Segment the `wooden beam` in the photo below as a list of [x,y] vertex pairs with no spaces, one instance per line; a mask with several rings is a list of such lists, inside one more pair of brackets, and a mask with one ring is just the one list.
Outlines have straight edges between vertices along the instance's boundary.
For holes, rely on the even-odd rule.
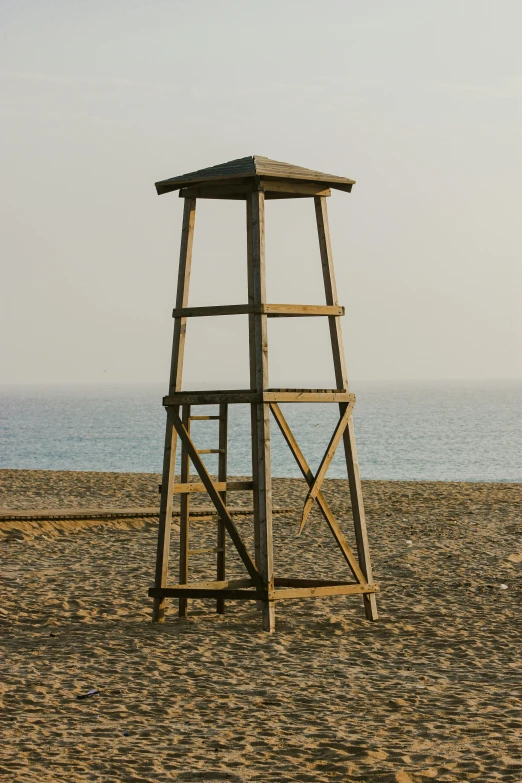
[[[362,571],[356,559],[323,494],[319,492],[316,499],[323,516],[331,531],[347,563],[355,578],[362,584],[366,584],[367,580]],[[314,477],[303,454],[288,425],[279,406],[275,403],[270,406],[276,422],[300,469],[302,474],[310,487],[313,483]]]
[[377,585],[371,584],[353,584],[349,585],[343,585],[319,587],[297,588],[284,588],[275,590],[273,594],[273,600],[294,599],[359,594],[375,594],[379,589]]
[[[218,481],[227,485],[227,459],[228,437],[228,406],[225,404],[221,404],[219,410],[219,448],[218,471]],[[225,580],[226,570],[226,545],[225,526],[222,520],[219,518],[217,533],[217,553],[216,572],[217,580]],[[225,610],[225,604],[223,598],[217,598],[216,608],[217,614],[223,614]],[[219,493],[225,507],[227,503],[227,495],[226,488]]]
[[[188,583],[189,569],[189,517],[190,493],[184,493],[180,499],[180,543],[179,566],[179,581],[182,585]],[[184,444],[182,444],[181,453],[181,473],[180,478],[183,483],[189,483],[190,473],[190,461],[188,453]],[[182,409],[182,421],[188,433],[190,433],[190,405],[184,405]],[[188,611],[188,605],[186,597],[180,597],[179,601],[178,612],[179,617],[187,617]]]
[[311,182],[288,179],[273,179],[261,178],[258,183],[253,179],[242,181],[241,180],[224,183],[193,185],[180,189],[179,196],[183,198],[228,199],[245,199],[251,193],[257,190],[264,192],[267,199],[277,197],[284,198],[307,197],[319,196],[328,197],[332,194],[329,186],[319,182]]
[[[167,414],[162,477],[162,491],[160,505],[155,576],[155,586],[159,588],[165,586],[167,581],[172,515],[173,489],[175,478],[175,463],[177,439],[175,430]],[[196,204],[196,199],[186,199],[184,209],[176,301],[176,307],[181,308],[187,306],[189,289]],[[181,390],[181,384],[186,328],[186,321],[180,318],[175,320],[171,358],[169,394]],[[153,602],[153,622],[164,622],[165,599],[158,597]]]
[[321,391],[297,390],[293,391],[279,390],[267,390],[262,394],[264,402],[293,402],[297,403],[314,402],[338,402],[342,401],[348,403],[353,401],[353,395],[341,390],[337,391]]
[[204,306],[196,307],[185,307],[181,309],[174,309],[172,314],[174,318],[179,317],[205,317],[216,316],[239,315],[249,314],[249,305],[241,304],[235,305]]
[[179,193],[179,197],[184,198],[224,199],[229,199],[233,200],[240,199],[244,200],[248,194],[257,189],[257,183],[252,179],[245,181],[241,180],[225,183],[219,183],[213,184],[207,183],[200,185],[192,185],[181,189]]
[[311,487],[310,487],[303,507],[302,516],[298,532],[301,533],[305,524],[314,502],[319,492],[338,445],[342,437],[350,416],[352,415],[353,403],[349,403],[346,407],[344,412],[340,418],[329,443]]
[[307,578],[281,577],[275,577],[274,583],[276,588],[279,587],[321,587],[328,586],[351,585],[354,583],[343,580],[331,580]]
[[172,408],[168,408],[168,414],[182,442],[185,446],[192,462],[197,471],[231,538],[250,576],[256,583],[260,589],[264,589],[263,581],[251,558],[229,513],[213,483],[198,453],[177,412]]
[[164,407],[173,406],[178,406],[182,404],[201,405],[225,403],[229,404],[254,403],[262,402],[266,403],[277,402],[328,402],[349,403],[355,401],[355,395],[341,389],[337,390],[309,390],[305,389],[289,390],[268,389],[264,391],[241,390],[185,391],[172,393],[163,398]]
[[[251,444],[253,488],[254,534],[255,560],[258,571],[260,567],[260,550],[259,523],[260,513],[257,471],[258,460],[257,453],[257,407],[255,403],[259,396],[256,391],[257,383],[256,362],[255,358],[256,350],[256,319],[254,315],[255,304],[257,300],[254,290],[253,251],[253,212],[252,199],[248,198],[246,202],[247,265],[247,286],[248,302],[250,310],[248,318],[249,352],[249,376],[251,395],[250,413],[251,423]],[[257,608],[262,611],[262,603],[258,601]]]
[[342,317],[345,313],[345,308],[341,306],[289,304],[247,304],[227,305],[175,308],[172,314],[174,318],[205,317],[238,315],[263,314],[269,317],[310,317],[338,315]]
[[[254,496],[256,496],[255,513],[256,542],[257,546],[256,562],[263,581],[264,587],[268,594],[272,592],[274,582],[272,524],[272,500],[270,454],[270,414],[268,404],[261,400],[252,407],[251,417],[252,423]],[[247,214],[249,223],[247,237],[249,244],[248,260],[249,272],[249,303],[257,307],[266,303],[265,236],[264,213],[264,193],[255,192],[249,198],[250,205]],[[266,314],[256,313],[252,319],[249,335],[251,389],[262,395],[268,384],[268,338]],[[265,599],[262,606],[263,620],[263,630],[270,632],[275,631],[275,610],[273,602]]]
[[344,306],[313,305],[287,304],[265,304],[261,306],[262,313],[267,315],[269,318],[278,317],[306,317],[329,316],[335,315],[340,316],[344,316],[345,310]]
[[259,398],[256,393],[249,390],[217,390],[213,391],[187,391],[172,393],[162,399],[164,407],[173,406],[178,406],[182,404],[201,405],[226,403],[231,404],[252,403],[253,400]]
[[[361,569],[370,584],[373,580],[372,569],[364,507],[353,423],[351,418],[343,437],[357,548]],[[322,197],[315,197],[314,200],[326,301],[328,305],[337,305],[338,301],[328,220],[326,200]],[[349,390],[340,318],[333,316],[328,318],[333,356],[336,384],[344,389]],[[364,595],[365,617],[375,621],[378,617],[375,595]],[[340,406],[341,415],[344,411],[344,402]]]
[[273,192],[283,194],[290,197],[295,195],[310,196],[322,196],[327,197],[331,195],[330,187],[318,182],[313,182],[286,180],[285,179],[271,180],[263,177],[260,181],[260,187],[269,198]]
[[[254,589],[203,587],[191,585],[178,585],[161,588],[149,587],[149,596],[160,598],[178,598],[246,600],[258,601],[264,594]],[[357,584],[292,588],[283,588],[271,591],[270,596],[270,603],[280,600],[313,598],[359,594],[374,594],[379,591],[378,586],[373,584],[362,585]]]

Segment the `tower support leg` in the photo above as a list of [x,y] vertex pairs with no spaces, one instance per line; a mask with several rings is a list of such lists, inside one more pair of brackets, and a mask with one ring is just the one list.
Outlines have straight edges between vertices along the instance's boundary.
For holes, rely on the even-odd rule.
[[[189,568],[189,529],[190,497],[190,493],[183,493],[180,497],[180,542],[179,565],[179,584],[188,584]],[[190,460],[185,446],[182,443],[181,452],[181,461],[180,478],[182,483],[189,483],[190,477]],[[182,405],[182,420],[185,427],[190,435],[190,405]],[[179,617],[188,617],[188,599],[184,597],[180,597],[178,611]]]
[[[155,577],[155,586],[165,587],[167,583],[172,514],[173,497],[175,478],[175,464],[177,440],[177,433],[167,417],[164,451],[161,498],[160,503],[160,514],[158,532],[157,551]],[[152,622],[164,622],[166,598],[153,598],[153,607]]]
[[[219,439],[218,482],[226,482],[227,478],[227,459],[228,437],[228,405],[222,403],[219,408]],[[226,529],[223,521],[219,518],[217,528],[217,566],[216,571],[217,577],[217,581],[224,581],[226,577]],[[225,604],[224,599],[218,598],[216,604],[216,610],[219,615],[225,613]],[[226,491],[222,491],[220,495],[223,502],[226,506]]]
[[[263,630],[270,632],[275,631],[275,609],[270,597],[274,589],[274,573],[272,527],[272,503],[270,449],[270,409],[268,403],[255,403],[251,407],[253,480],[254,490],[254,520],[256,555],[256,565],[261,575],[267,595],[262,602],[262,614]],[[247,197],[247,234],[248,294],[249,304],[257,305],[266,304],[265,246],[264,223],[264,192],[254,192]],[[252,390],[261,392],[268,387],[268,344],[267,315],[256,313],[249,316],[250,381]]]
[[[351,416],[349,422],[344,432],[343,439],[351,500],[355,535],[360,568],[369,583],[373,583],[373,577],[366,523],[353,423]],[[326,198],[320,195],[314,198],[325,293],[327,305],[338,305],[338,300],[329,229]],[[337,389],[349,390],[340,318],[336,316],[328,317]],[[363,598],[366,617],[372,621],[378,618],[375,594],[365,594]],[[345,413],[346,403],[339,405],[341,417]]]
[[[155,587],[167,587],[167,582],[172,515],[173,495],[175,479],[175,468],[177,433],[171,422],[167,416],[162,479],[155,577]],[[176,308],[187,307],[188,299],[196,205],[196,198],[185,198],[177,287]],[[186,329],[186,318],[175,318],[169,386],[169,393],[181,390],[181,385]],[[154,598],[152,622],[163,622],[165,614],[165,598]],[[179,405],[175,412],[179,413]]]

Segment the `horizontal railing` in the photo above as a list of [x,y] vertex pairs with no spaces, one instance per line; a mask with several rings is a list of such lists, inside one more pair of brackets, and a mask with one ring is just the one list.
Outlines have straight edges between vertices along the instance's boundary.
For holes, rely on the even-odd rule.
[[242,390],[186,391],[174,392],[164,397],[163,402],[164,406],[221,404],[261,403],[280,402],[320,402],[355,403],[355,395],[344,390],[328,389],[268,389],[263,391]]
[[172,314],[174,318],[180,318],[214,316],[260,314],[269,317],[296,317],[319,316],[345,316],[345,307],[336,305],[310,305],[288,304],[239,304],[237,305],[225,305],[194,307],[175,308]]

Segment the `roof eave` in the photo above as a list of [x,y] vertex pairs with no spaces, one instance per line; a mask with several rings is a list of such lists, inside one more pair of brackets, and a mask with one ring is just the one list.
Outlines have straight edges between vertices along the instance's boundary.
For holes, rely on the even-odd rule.
[[[208,179],[186,180],[180,182],[177,178],[155,182],[156,194],[159,195],[180,190],[185,187],[192,186],[212,185],[216,186],[223,182],[226,183],[227,178],[213,179]],[[323,180],[325,181],[313,180],[319,184],[323,184],[327,187],[345,192],[351,192],[353,186],[357,182],[348,180],[344,182]],[[303,181],[298,178],[294,178],[296,182]],[[283,178],[274,178],[277,179],[285,179]],[[287,178],[291,181],[292,178]]]

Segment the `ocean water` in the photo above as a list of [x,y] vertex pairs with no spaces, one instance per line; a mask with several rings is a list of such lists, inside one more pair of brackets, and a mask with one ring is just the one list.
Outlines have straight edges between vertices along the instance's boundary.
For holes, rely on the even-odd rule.
[[[522,381],[489,382],[361,382],[352,384],[357,397],[354,418],[361,475],[367,479],[522,482]],[[0,467],[24,469],[161,472],[165,417],[161,402],[163,385],[84,386],[78,385],[0,387]],[[335,425],[337,413],[336,405],[310,404],[282,405],[282,409],[313,471],[317,469]],[[248,405],[230,405],[228,474],[245,475],[251,474],[251,460]],[[301,476],[297,467],[274,421],[271,434],[273,476]],[[193,422],[192,435],[199,448],[217,448],[217,422]],[[336,479],[346,475],[341,446],[327,474]],[[217,454],[204,457],[209,471],[217,470]],[[198,414],[217,412],[210,406],[198,409]]]

